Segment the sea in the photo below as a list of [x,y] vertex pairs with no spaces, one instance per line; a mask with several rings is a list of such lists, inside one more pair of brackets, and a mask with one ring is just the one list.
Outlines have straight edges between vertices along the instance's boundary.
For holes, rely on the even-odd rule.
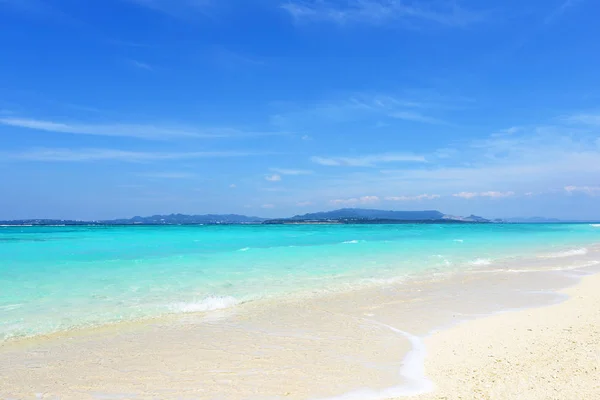
[[187,226],[34,226],[0,227],[0,341],[175,314],[212,312],[259,300],[277,301],[296,296],[319,296],[327,293],[349,291],[377,285],[408,284],[417,279],[439,279],[456,272],[476,272],[493,268],[504,261],[521,257],[560,258],[585,254],[589,246],[600,243],[600,224],[455,224],[333,225],[221,225]]

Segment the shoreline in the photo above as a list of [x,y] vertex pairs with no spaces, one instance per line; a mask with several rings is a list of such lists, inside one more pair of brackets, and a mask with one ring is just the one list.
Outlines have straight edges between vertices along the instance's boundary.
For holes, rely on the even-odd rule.
[[[184,395],[194,398],[213,398],[209,394],[226,393],[225,398],[251,398],[281,397],[303,399],[386,399],[418,393],[428,386],[429,367],[425,376],[420,372],[428,363],[423,350],[430,351],[430,338],[472,322],[494,318],[491,314],[510,315],[542,306],[561,301],[562,291],[580,281],[579,270],[587,270],[594,266],[582,262],[600,256],[600,250],[594,245],[589,253],[551,259],[538,258],[514,271],[511,264],[479,274],[468,271],[432,281],[383,285],[358,291],[331,294],[310,298],[288,299],[284,302],[252,302],[206,314],[193,313],[172,315],[140,321],[121,322],[107,326],[23,339],[0,344],[0,374],[7,377],[8,387],[0,387],[0,396],[31,396],[33,392],[23,392],[35,382],[45,392],[67,398],[82,398],[81,393],[99,393],[110,396],[134,393],[140,398],[151,395],[168,398]],[[75,378],[82,373],[96,377],[96,383]],[[367,382],[368,392],[358,392],[357,382]],[[191,375],[203,375],[202,383],[190,383]],[[136,378],[144,381],[142,388],[134,384]],[[258,391],[260,395],[248,397],[244,393]],[[137,371],[135,377],[123,371]],[[228,387],[239,382],[239,389]]]
[[567,298],[556,304],[507,311],[484,317],[462,322],[452,327],[434,332],[423,339],[428,351],[424,365],[426,374],[435,386],[432,391],[416,396],[402,397],[422,400],[471,398],[475,395],[482,399],[511,398],[546,399],[600,398],[600,311],[597,306],[600,301],[600,272],[582,277],[579,282],[560,291]]
[[[545,272],[578,270],[600,265],[600,242],[578,244],[570,244],[560,248],[550,247],[544,249],[549,252],[543,255],[511,256],[492,260],[494,267],[489,269],[488,259],[477,259],[463,265],[459,268],[436,272],[436,268],[410,272],[406,275],[383,278],[361,278],[352,283],[350,288],[346,282],[336,282],[334,286],[315,289],[304,288],[291,293],[276,293],[261,297],[239,300],[229,297],[218,297],[217,299],[229,300],[229,298],[237,300],[230,305],[202,311],[165,311],[159,314],[141,316],[134,318],[106,322],[26,335],[12,336],[0,341],[0,347],[52,340],[73,336],[92,335],[96,332],[139,326],[186,317],[198,317],[203,318],[222,313],[233,313],[242,312],[246,309],[264,306],[271,307],[292,302],[325,300],[337,296],[341,296],[400,285],[419,285],[449,281],[458,276],[476,274]],[[598,260],[570,266],[521,268],[523,260],[532,267],[536,261],[543,264],[554,261],[558,264],[564,261],[580,258],[585,259],[589,252],[599,252]],[[200,301],[211,300],[211,296]]]

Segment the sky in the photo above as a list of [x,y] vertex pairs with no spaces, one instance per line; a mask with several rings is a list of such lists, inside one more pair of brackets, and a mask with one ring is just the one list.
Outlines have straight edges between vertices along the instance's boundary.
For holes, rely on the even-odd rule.
[[400,210],[439,210],[447,214],[498,217],[542,216],[569,219],[600,219],[600,24],[600,2],[589,0],[506,0],[499,2],[472,0],[15,0],[0,0],[0,219],[35,218],[104,219],[138,215],[228,213],[277,217],[348,207]]

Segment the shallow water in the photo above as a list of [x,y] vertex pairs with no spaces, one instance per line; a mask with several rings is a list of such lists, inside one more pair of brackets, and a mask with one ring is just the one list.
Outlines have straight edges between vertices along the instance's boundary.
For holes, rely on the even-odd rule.
[[511,257],[537,256],[541,259],[562,258],[585,254],[587,246],[600,241],[600,228],[588,224],[435,225],[408,224],[404,225],[184,226],[82,227],[0,227],[0,339],[39,334],[173,313],[201,312],[233,307],[240,303],[261,299],[285,299],[291,296],[343,291],[415,278],[425,278],[458,271],[492,271]]

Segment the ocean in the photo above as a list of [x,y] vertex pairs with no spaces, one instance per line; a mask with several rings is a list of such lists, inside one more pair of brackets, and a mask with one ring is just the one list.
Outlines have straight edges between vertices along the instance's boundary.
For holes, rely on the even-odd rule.
[[246,225],[224,226],[156,226],[0,227],[0,341],[171,314],[205,312],[234,307],[242,303],[266,299],[274,301],[295,296],[312,296],[367,287],[443,276],[458,271],[479,271],[493,268],[503,261],[520,257],[560,258],[585,253],[587,246],[600,242],[600,226],[592,224],[402,224],[398,225]]

